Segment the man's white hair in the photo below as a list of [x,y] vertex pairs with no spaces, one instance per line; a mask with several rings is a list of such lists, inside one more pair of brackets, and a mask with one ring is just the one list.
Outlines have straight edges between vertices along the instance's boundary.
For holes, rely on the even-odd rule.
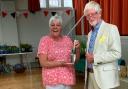
[[53,20],[57,19],[60,23],[62,26],[62,17],[56,14],[56,15],[51,17],[49,21],[49,28]]
[[85,17],[88,13],[86,12],[91,9],[94,9],[97,13],[98,11],[98,13],[102,11],[102,10],[100,6],[97,2],[93,1],[88,2],[85,6],[84,11],[84,13]]

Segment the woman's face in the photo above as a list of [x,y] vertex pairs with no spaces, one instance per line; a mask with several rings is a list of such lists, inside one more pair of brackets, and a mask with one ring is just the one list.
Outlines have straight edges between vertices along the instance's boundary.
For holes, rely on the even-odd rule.
[[51,24],[50,27],[50,31],[52,36],[55,37],[59,37],[61,34],[62,27],[60,21],[58,19],[54,19]]

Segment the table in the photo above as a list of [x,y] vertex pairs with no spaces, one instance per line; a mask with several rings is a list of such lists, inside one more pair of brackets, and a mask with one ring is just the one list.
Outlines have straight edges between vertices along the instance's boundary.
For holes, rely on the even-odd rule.
[[6,60],[6,56],[11,56],[20,55],[20,60],[21,58],[20,62],[23,63],[24,63],[23,60],[24,59],[25,59],[25,63],[27,68],[27,70],[29,70],[31,74],[31,65],[28,60],[27,57],[29,55],[33,53],[34,52],[23,52],[21,53],[14,53],[4,54],[0,54],[0,57],[5,57]]
[[4,54],[0,54],[0,56],[4,56],[15,55],[19,55],[30,54],[34,52],[22,52],[20,53],[14,53]]

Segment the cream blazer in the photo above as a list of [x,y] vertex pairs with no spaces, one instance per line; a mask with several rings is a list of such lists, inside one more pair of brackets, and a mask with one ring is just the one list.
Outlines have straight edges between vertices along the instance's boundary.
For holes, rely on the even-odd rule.
[[[118,30],[118,29],[115,25],[109,24],[103,21],[102,21],[101,25],[97,34],[97,37],[95,41],[94,52],[93,51],[94,55],[94,60],[93,67],[95,79],[98,85],[101,89],[105,89],[112,88],[116,87],[120,85],[119,80],[118,69],[118,65],[117,61],[121,56],[121,47],[120,36]],[[90,36],[91,38],[91,30],[88,35],[87,45],[87,49],[88,51]],[[86,63],[85,74],[85,84],[86,86],[87,74],[87,65]]]

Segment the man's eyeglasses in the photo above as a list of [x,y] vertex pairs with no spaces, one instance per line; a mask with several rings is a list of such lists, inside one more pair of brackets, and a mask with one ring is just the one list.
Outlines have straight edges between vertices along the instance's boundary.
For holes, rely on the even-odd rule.
[[91,13],[86,15],[86,18],[89,19],[90,17],[94,17],[99,13],[97,12],[93,13]]

